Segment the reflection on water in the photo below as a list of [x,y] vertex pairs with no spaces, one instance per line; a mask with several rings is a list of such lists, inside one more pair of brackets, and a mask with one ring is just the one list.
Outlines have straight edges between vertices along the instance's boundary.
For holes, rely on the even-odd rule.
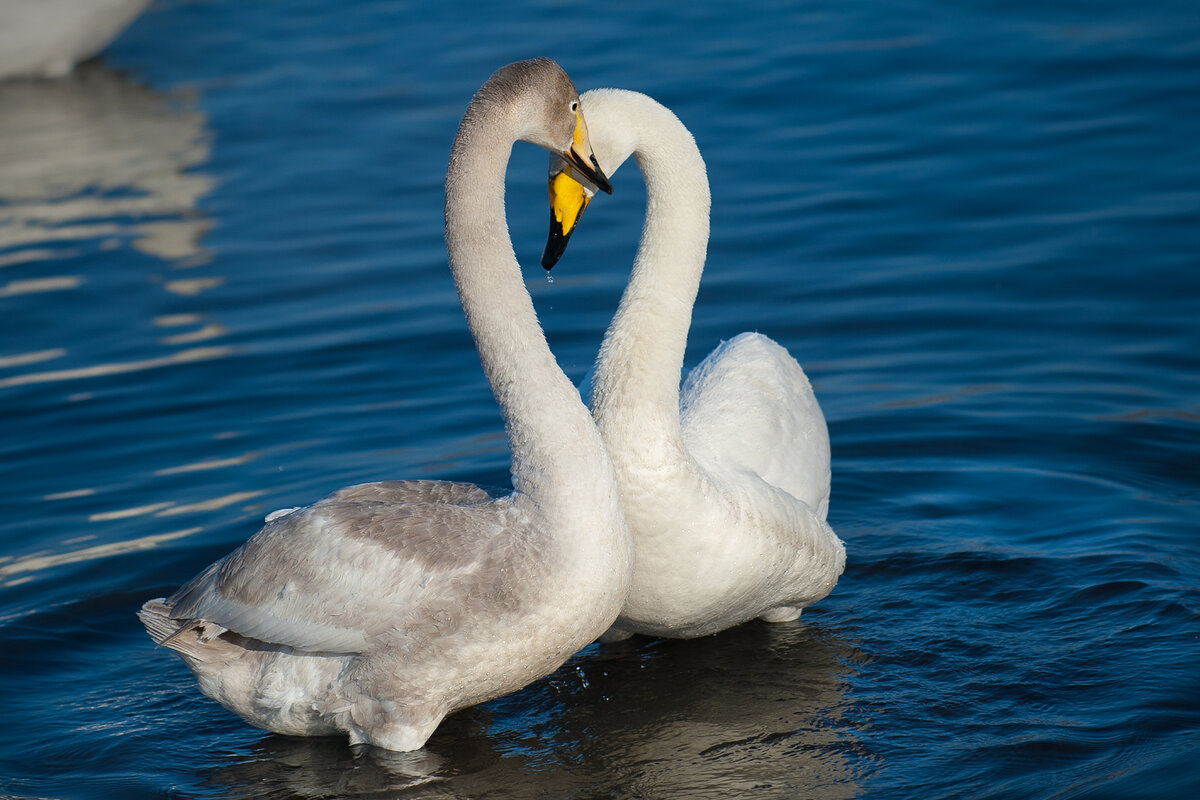
[[[0,282],[0,301],[32,294],[69,292],[89,286],[89,276],[74,274],[38,274],[43,267],[57,270],[72,257],[129,246],[141,254],[168,261],[175,270],[199,266],[210,258],[199,242],[211,224],[197,204],[215,187],[215,180],[197,169],[210,159],[210,145],[205,118],[188,93],[159,94],[99,65],[92,63],[63,79],[0,81],[0,224],[0,267],[10,267],[12,276]],[[40,383],[78,380],[225,357],[233,351],[229,346],[188,347],[147,358],[98,363],[83,356],[87,363],[64,368],[0,375],[0,389]],[[17,341],[8,339],[0,356],[0,368],[14,368],[67,358],[75,342],[50,341],[29,352],[8,352]],[[199,324],[198,328],[161,337],[160,343],[169,347],[207,343],[226,334],[226,328],[201,313],[179,315],[186,322],[157,324]],[[192,298],[225,282],[219,275],[158,281],[166,292]],[[34,336],[71,335],[69,329],[37,327]]]
[[259,457],[259,453],[252,452],[231,458],[189,463],[157,470],[155,474],[161,476],[223,468],[247,463]]
[[[164,292],[187,301],[224,282],[223,276],[199,276],[166,280],[139,270],[166,262],[171,269],[195,269],[211,260],[200,242],[211,223],[198,204],[217,183],[200,169],[210,160],[210,137],[205,116],[194,107],[196,98],[187,92],[157,93],[97,64],[88,64],[63,79],[0,81],[0,270],[0,310],[7,329],[21,334],[0,339],[0,392],[46,384],[89,381],[227,357],[236,349],[216,342],[229,331],[202,308],[183,313],[147,315],[143,326],[164,349],[157,352],[125,347],[117,336],[107,349],[95,340],[114,324],[106,312],[113,276],[133,266],[132,285],[151,295]],[[46,541],[27,541],[25,556],[0,560],[0,585],[16,585],[51,567],[106,558],[153,547],[198,532],[201,528],[133,535],[120,527],[137,517],[166,517],[225,508],[256,497],[259,492],[241,492],[185,503],[169,500],[105,508],[102,500],[84,517],[94,532],[59,537],[51,549]],[[106,486],[70,484],[75,479],[69,469],[57,477],[59,491],[48,491],[41,499],[53,507],[106,492]],[[160,471],[165,475],[214,468],[192,458]],[[135,330],[136,321],[120,316],[121,330]],[[85,402],[92,394],[78,391],[68,399]],[[79,308],[69,296],[88,293]],[[77,543],[90,538],[98,541],[82,549]],[[217,466],[243,462],[231,457]],[[66,313],[75,324],[59,324]]]
[[230,347],[204,347],[180,351],[166,356],[129,362],[100,364],[86,367],[16,375],[0,379],[0,389],[36,383],[64,381],[126,373],[172,365],[219,358],[230,354],[235,350]]
[[129,239],[139,251],[165,259],[195,263],[205,258],[198,241],[210,223],[198,210],[197,202],[214,188],[213,179],[193,169],[209,161],[210,151],[204,116],[193,108],[186,94],[161,95],[91,63],[68,77],[56,80],[25,80],[0,83],[0,235],[0,254],[9,260],[35,259],[62,254],[58,248],[68,243],[101,238]]
[[11,281],[0,289],[0,299],[19,295],[78,288],[83,282],[83,278],[78,276],[56,276],[48,278]]
[[351,797],[403,791],[404,798],[529,797],[533,786],[543,796],[838,798],[855,796],[861,777],[847,761],[855,742],[848,741],[844,686],[864,657],[850,644],[802,623],[778,625],[750,624],[703,640],[647,642],[644,638],[591,649],[554,674],[518,693],[449,718],[423,751],[400,755],[367,748],[348,748],[340,738],[310,739],[268,736],[210,776],[225,797]]
[[0,559],[0,585],[14,585],[28,579],[26,574],[63,565],[99,559],[155,547],[163,543],[188,536],[198,532],[203,528],[195,527],[172,532],[142,537],[136,539],[94,546],[62,553],[42,554],[16,559]]

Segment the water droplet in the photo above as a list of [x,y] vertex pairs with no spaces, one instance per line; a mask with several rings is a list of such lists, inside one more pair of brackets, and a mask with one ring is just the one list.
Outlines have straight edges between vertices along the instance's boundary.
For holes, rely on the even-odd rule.
[[554,277],[552,273],[548,272],[546,273],[547,283],[549,284],[553,284],[554,282]]

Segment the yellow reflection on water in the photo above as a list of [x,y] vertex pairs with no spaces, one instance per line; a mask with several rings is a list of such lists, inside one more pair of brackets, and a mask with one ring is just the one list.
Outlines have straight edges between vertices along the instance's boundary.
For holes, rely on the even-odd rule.
[[224,284],[226,280],[222,277],[184,279],[168,281],[164,288],[168,291],[181,296],[195,296]]
[[[150,515],[161,517],[206,511],[219,510],[259,496],[265,493],[263,489],[251,491],[237,492],[189,504],[178,505],[173,501],[163,501],[135,507],[94,513],[88,516],[88,522],[106,522]],[[198,466],[197,469],[215,468],[228,465],[212,463],[216,466]],[[170,471],[159,471],[157,475],[166,474]]]
[[84,283],[84,278],[80,276],[53,276],[51,277],[10,281],[4,285],[0,285],[0,299],[20,295],[73,289],[77,288]]
[[218,323],[210,323],[194,331],[160,338],[160,343],[167,345],[191,344],[197,342],[221,337],[228,333],[228,329]]
[[61,348],[55,348],[8,356],[0,356],[0,368],[8,368],[27,365],[55,359],[64,356],[67,351]]
[[88,516],[88,522],[104,522],[131,518],[150,514],[172,506],[172,502],[166,501],[137,507],[94,513]]
[[96,494],[95,488],[82,488],[84,489],[71,490],[44,495],[42,500],[49,501],[53,501],[91,496]]
[[205,317],[200,314],[176,314],[172,315],[164,315],[153,318],[152,322],[155,326],[162,327],[176,327],[194,324],[198,324],[204,321]]

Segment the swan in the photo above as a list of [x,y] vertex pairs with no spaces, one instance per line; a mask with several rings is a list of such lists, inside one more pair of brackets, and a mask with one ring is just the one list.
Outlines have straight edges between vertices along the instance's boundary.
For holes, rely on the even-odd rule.
[[80,62],[98,53],[129,26],[149,4],[151,0],[5,0],[0,5],[0,79],[20,76],[61,77],[67,74]]
[[[830,594],[845,566],[845,546],[826,522],[830,489],[830,446],[825,420],[803,369],[781,345],[758,333],[743,333],[720,345],[680,383],[686,342],[708,243],[710,195],[703,159],[689,131],[672,112],[644,94],[620,90],[593,90],[583,95],[597,160],[610,175],[633,154],[648,186],[645,225],[631,275],[584,392],[613,461],[635,549],[633,579],[624,609],[606,639],[616,639],[634,633],[681,638],[704,636],[756,618],[774,622],[795,620],[803,608]],[[587,179],[551,156],[551,230],[542,265],[553,268],[594,191]]]
[[561,154],[586,178],[610,192],[611,186],[594,162],[576,89],[556,62],[539,58],[502,67],[482,86],[467,108],[451,152],[446,180],[445,224],[450,266],[481,361],[502,411],[512,451],[513,493],[496,499],[472,484],[426,481],[381,482],[347,487],[307,507],[274,512],[259,532],[170,596],[147,601],[139,615],[153,640],[178,652],[198,678],[201,691],[252,724],[284,735],[348,734],[350,741],[399,751],[418,750],[448,713],[512,691],[550,672],[604,631],[618,615],[627,590],[633,553],[612,467],[590,414],[548,348],[511,245],[505,217],[503,181],[513,142],[526,140]]

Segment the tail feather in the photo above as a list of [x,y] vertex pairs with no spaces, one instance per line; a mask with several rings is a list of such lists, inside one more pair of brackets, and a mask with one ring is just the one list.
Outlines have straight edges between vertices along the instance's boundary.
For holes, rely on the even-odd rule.
[[156,644],[169,646],[179,635],[195,624],[192,620],[176,620],[170,618],[170,607],[166,605],[164,598],[155,598],[145,603],[136,614]]
[[203,661],[230,654],[224,651],[241,650],[236,645],[218,639],[227,629],[210,621],[191,619],[175,619],[170,616],[171,608],[163,598],[156,598],[145,603],[136,614],[155,643],[176,651],[187,658]]
[[255,643],[205,619],[171,618],[173,606],[163,598],[156,598],[145,603],[136,614],[155,643],[175,651],[196,676],[201,692],[242,716],[253,724],[266,727],[263,721],[252,712],[257,690],[258,672],[265,654],[248,647]]

